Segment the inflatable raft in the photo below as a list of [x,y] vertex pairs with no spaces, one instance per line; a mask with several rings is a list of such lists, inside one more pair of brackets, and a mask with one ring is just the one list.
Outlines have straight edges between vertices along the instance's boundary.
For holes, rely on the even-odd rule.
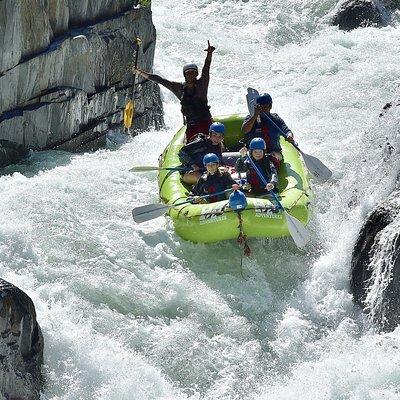
[[[248,204],[245,210],[241,212],[241,232],[238,222],[238,214],[227,207],[228,200],[213,203],[201,204],[185,204],[169,209],[168,214],[172,218],[176,233],[184,239],[196,242],[208,243],[238,238],[240,233],[244,233],[248,237],[268,238],[289,236],[286,219],[282,211],[277,212],[273,198],[269,195],[262,197],[252,197],[248,194],[247,198]],[[295,217],[305,225],[309,219],[311,195],[308,172],[305,167],[302,157],[292,145],[281,138],[284,160],[278,172],[279,178],[279,200],[288,213]],[[161,170],[158,177],[160,197],[163,203],[172,205],[186,200],[190,189],[181,182],[180,173],[176,171]],[[244,117],[237,114],[225,117],[215,118],[213,120],[224,123],[226,130],[224,142],[229,150],[238,150],[241,146],[238,141],[242,138],[241,127]],[[161,167],[176,167],[181,164],[177,154],[183,145],[185,133],[184,125],[175,135],[160,157],[159,163]],[[230,152],[225,159],[226,163],[235,162],[229,158]]]

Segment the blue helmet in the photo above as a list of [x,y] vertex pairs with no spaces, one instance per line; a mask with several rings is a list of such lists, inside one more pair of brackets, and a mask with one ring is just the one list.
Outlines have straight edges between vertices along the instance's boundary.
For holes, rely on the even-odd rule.
[[249,148],[251,150],[266,150],[266,142],[261,138],[258,137],[254,138],[250,141]]
[[267,93],[263,93],[259,95],[256,100],[256,103],[261,105],[272,104],[272,97]]
[[185,66],[184,64],[183,71],[184,76],[186,72],[190,70],[195,70],[198,74],[198,66],[195,64],[186,64]]
[[218,157],[215,153],[209,153],[205,155],[204,154],[203,161],[203,165],[206,166],[211,163],[218,163],[218,165],[220,161]]
[[215,122],[211,124],[209,128],[209,133],[213,133],[212,132],[223,135],[225,134],[225,128],[224,124],[223,124],[219,122]]
[[230,194],[229,199],[229,206],[233,211],[237,211],[238,212],[244,210],[247,206],[247,200],[245,195],[242,191],[238,190],[235,190],[234,192]]

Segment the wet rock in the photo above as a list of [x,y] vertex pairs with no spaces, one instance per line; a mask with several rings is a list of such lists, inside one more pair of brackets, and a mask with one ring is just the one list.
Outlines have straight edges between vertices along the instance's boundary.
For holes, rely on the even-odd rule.
[[[2,0],[0,4],[0,23],[3,28],[0,33],[0,47],[5,48],[0,54],[0,138],[20,144],[36,150],[58,148],[73,150],[82,150],[88,147],[95,149],[101,147],[105,142],[104,134],[111,128],[122,123],[124,106],[132,96],[133,77],[131,70],[136,50],[134,43],[137,36],[141,37],[142,45],[139,49],[139,66],[147,70],[152,70],[156,37],[150,9],[137,7],[137,0],[85,0],[77,2],[70,0],[39,0],[32,3],[22,0]],[[138,131],[153,126],[158,129],[163,126],[162,106],[158,86],[151,82],[137,82],[134,94],[136,113],[134,128]],[[28,3],[31,7],[26,9]]]
[[29,156],[29,150],[25,146],[9,141],[0,139],[0,169],[8,165],[17,163]]
[[400,0],[382,0],[382,2],[386,8],[392,11],[399,10],[400,8]]
[[0,393],[7,398],[30,400],[35,400],[40,398],[40,392],[42,384],[41,367],[43,363],[43,339],[41,331],[36,319],[36,315],[34,306],[30,298],[22,291],[13,285],[1,279],[0,280],[0,389]]
[[355,300],[381,329],[387,331],[394,329],[400,322],[400,188],[397,188],[388,199],[378,206],[369,216],[361,230],[354,249],[351,266],[350,286]]
[[352,30],[360,27],[373,26],[377,26],[379,27],[387,25],[389,21],[389,15],[383,4],[377,0],[345,0],[339,7],[332,19],[332,25],[338,25],[341,30]]

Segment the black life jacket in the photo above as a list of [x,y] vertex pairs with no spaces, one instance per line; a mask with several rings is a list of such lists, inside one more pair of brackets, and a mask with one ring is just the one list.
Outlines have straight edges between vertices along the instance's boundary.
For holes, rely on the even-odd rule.
[[181,110],[186,120],[187,125],[192,125],[197,122],[206,120],[211,118],[210,108],[208,105],[207,99],[203,99],[196,96],[196,86],[191,92],[185,84],[183,91],[183,94],[181,100]]
[[[212,175],[205,173],[200,179],[198,184],[199,194],[210,194],[217,193],[223,191],[231,186],[233,182],[229,174],[225,173],[221,174],[218,170],[214,175]],[[227,195],[225,194],[220,194],[215,196],[211,196],[208,200],[210,203],[218,201],[225,200]]]
[[[262,181],[258,175],[256,171],[248,161],[249,165],[248,170],[246,174],[247,180],[251,187],[253,193],[263,193],[265,190],[265,185]],[[265,157],[259,161],[256,161],[253,157],[252,159],[255,164],[268,183],[271,179],[271,175],[270,164]]]

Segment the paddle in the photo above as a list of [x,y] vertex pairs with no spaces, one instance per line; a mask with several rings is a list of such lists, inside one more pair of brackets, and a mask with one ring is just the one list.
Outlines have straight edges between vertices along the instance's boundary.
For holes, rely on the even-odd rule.
[[[273,196],[278,206],[283,212],[285,216],[289,232],[295,243],[299,248],[303,248],[308,243],[310,239],[310,235],[308,231],[299,220],[289,214],[284,208],[276,195],[273,190],[269,191]],[[259,169],[254,162],[250,156],[246,156],[259,177],[265,186],[267,185],[267,182]]]
[[134,166],[128,171],[133,172],[137,172],[156,171],[166,170],[169,171],[190,171],[191,169],[192,168],[184,167],[166,167],[148,166]]
[[[134,99],[135,89],[136,78],[136,74],[134,74],[133,81],[131,98],[126,105],[124,111],[124,125],[127,129],[131,128],[133,122],[135,109]],[[141,44],[141,40],[138,36],[135,40],[136,46],[136,50],[134,66],[135,70],[137,68],[139,51],[139,48]]]
[[[158,203],[150,204],[134,208],[132,211],[133,218],[136,223],[140,223],[151,220],[163,215],[168,209],[193,202],[194,198],[192,197],[185,201],[175,204],[162,204]],[[219,195],[234,190],[230,188],[225,190],[220,192],[219,192],[201,196],[196,196],[196,198],[201,199],[205,199],[210,197]]]
[[[314,156],[309,155],[305,153],[299,148],[297,142],[291,141],[292,145],[299,151],[303,158],[307,168],[314,177],[319,181],[323,183],[330,179],[332,175],[332,171],[326,166],[317,158]],[[256,96],[258,96],[258,91],[252,88],[248,88],[247,99],[249,111],[250,113],[254,112],[254,107]],[[283,136],[286,138],[286,134],[282,130],[266,113],[262,113],[263,117],[265,117],[281,134]]]

